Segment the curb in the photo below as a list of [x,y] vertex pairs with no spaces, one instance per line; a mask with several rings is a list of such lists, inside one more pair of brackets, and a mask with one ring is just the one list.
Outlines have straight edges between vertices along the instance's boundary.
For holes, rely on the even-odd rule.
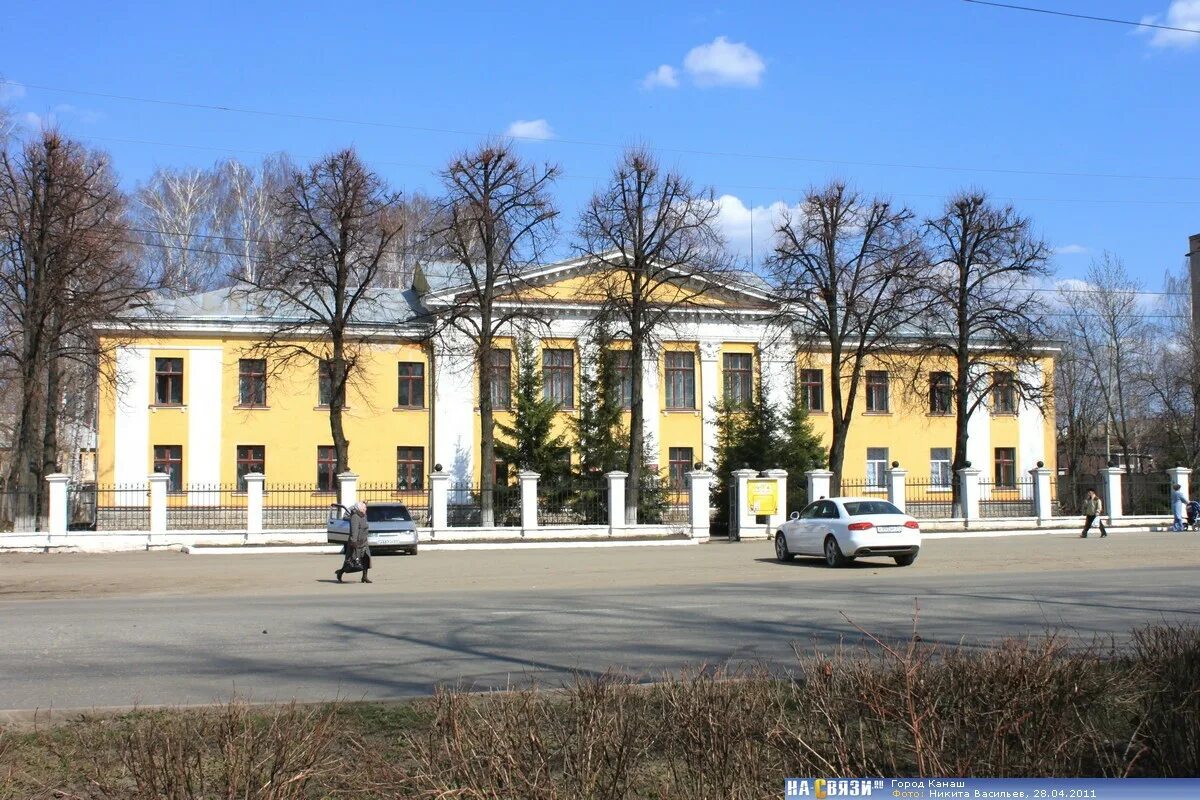
[[[419,551],[527,550],[534,549],[612,548],[623,547],[699,546],[700,541],[691,539],[674,540],[581,541],[477,542],[419,543]],[[306,554],[321,555],[341,553],[342,547],[337,545],[282,546],[223,547],[206,547],[184,546],[183,553],[191,555],[242,555],[265,554]]]

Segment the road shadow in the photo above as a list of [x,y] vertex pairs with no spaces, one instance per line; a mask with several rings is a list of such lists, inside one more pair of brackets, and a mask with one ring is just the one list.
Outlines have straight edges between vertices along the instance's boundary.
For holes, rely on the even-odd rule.
[[858,569],[893,569],[900,568],[893,561],[882,562],[855,560],[842,567],[834,568],[828,567],[824,560],[818,557],[809,558],[797,556],[793,561],[781,562],[771,557],[760,557],[755,559],[756,562],[767,563],[777,567],[792,568],[813,568],[828,570],[852,571]]

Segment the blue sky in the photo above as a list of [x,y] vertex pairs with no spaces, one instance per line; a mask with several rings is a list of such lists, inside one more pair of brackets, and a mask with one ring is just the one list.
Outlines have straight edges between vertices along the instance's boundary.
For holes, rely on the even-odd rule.
[[[524,120],[523,132],[550,137],[519,145],[530,158],[560,163],[565,173],[558,192],[569,234],[577,210],[610,169],[622,145],[641,142],[661,149],[662,159],[723,196],[724,222],[733,247],[748,252],[750,208],[755,208],[756,256],[767,250],[772,205],[796,203],[805,187],[838,177],[931,214],[954,189],[977,186],[1016,204],[1056,248],[1059,275],[1077,278],[1105,249],[1118,255],[1153,290],[1165,271],[1181,268],[1188,235],[1200,232],[1200,35],[1152,33],[1124,26],[997,9],[956,0],[795,0],[777,3],[402,3],[229,2],[189,3],[8,0],[1,24],[0,74],[23,87],[0,87],[8,105],[30,126],[51,118],[66,131],[110,152],[124,183],[132,187],[159,166],[206,166],[231,154],[248,161],[281,149],[303,160],[352,143],[398,190],[435,192],[433,172],[455,152]],[[1200,0],[1031,0],[1030,4],[1066,11],[1200,27]],[[38,86],[383,123],[398,127],[298,120],[160,105],[42,89]]]

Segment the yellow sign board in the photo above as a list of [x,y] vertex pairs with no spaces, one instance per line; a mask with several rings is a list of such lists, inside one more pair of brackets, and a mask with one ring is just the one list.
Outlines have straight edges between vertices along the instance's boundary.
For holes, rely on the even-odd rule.
[[774,479],[749,479],[747,483],[747,502],[750,513],[757,515],[772,515],[777,513],[779,505],[778,490],[778,482]]

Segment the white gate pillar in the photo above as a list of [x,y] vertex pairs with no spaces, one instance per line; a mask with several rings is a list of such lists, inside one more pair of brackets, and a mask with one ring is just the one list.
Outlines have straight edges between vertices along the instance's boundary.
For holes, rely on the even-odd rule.
[[886,471],[887,492],[888,500],[902,512],[906,512],[906,480],[907,470],[900,468],[898,462],[893,462],[892,467]]
[[1186,501],[1190,500],[1189,482],[1192,471],[1190,468],[1182,467],[1176,467],[1165,470],[1170,477],[1172,487],[1177,484],[1181,487],[1181,491]]
[[261,473],[248,473],[243,476],[246,486],[246,513],[247,539],[251,535],[263,533],[263,495],[265,475]]
[[1052,515],[1051,492],[1051,476],[1052,470],[1044,466],[1044,462],[1039,461],[1037,467],[1028,471],[1033,480],[1035,515],[1040,523],[1050,519]]
[[707,541],[710,537],[710,484],[712,476],[707,470],[697,469],[688,472],[690,521],[691,537],[698,540]]
[[810,503],[814,501],[830,495],[831,479],[833,474],[831,471],[823,469],[817,469],[804,472],[807,478],[807,491],[808,495],[807,500]]
[[67,532],[67,487],[70,479],[69,475],[58,473],[45,475],[45,479],[48,485],[48,535],[53,536],[65,536]]
[[770,469],[765,471],[766,477],[775,479],[776,483],[777,502],[776,513],[768,516],[769,536],[773,536],[787,518],[788,511],[787,504],[787,485],[788,471],[781,469]]
[[733,470],[731,474],[736,486],[736,508],[732,509],[733,520],[731,521],[730,540],[740,540],[744,532],[748,534],[756,523],[755,515],[749,513],[748,506],[748,480],[757,475],[757,471],[750,469]]
[[1113,520],[1124,517],[1123,504],[1123,492],[1122,485],[1124,469],[1119,467],[1109,467],[1100,471],[1105,475],[1105,495],[1104,500],[1105,508],[1110,524]]
[[521,525],[523,532],[537,529],[537,487],[540,474],[530,470],[523,470],[518,473],[521,501]]
[[607,502],[609,529],[610,536],[619,535],[627,526],[625,507],[625,489],[628,473],[623,471],[615,470],[604,474],[607,481]]
[[149,534],[152,541],[155,536],[164,536],[167,529],[167,487],[171,476],[160,473],[155,473],[148,476],[150,500],[150,529]]
[[960,492],[963,518],[969,522],[980,518],[980,499],[979,476],[981,471],[977,468],[971,467],[965,467],[958,470],[958,475],[960,482]]
[[448,495],[450,474],[439,471],[429,474],[430,488],[430,525],[434,534],[438,531],[448,527]]

